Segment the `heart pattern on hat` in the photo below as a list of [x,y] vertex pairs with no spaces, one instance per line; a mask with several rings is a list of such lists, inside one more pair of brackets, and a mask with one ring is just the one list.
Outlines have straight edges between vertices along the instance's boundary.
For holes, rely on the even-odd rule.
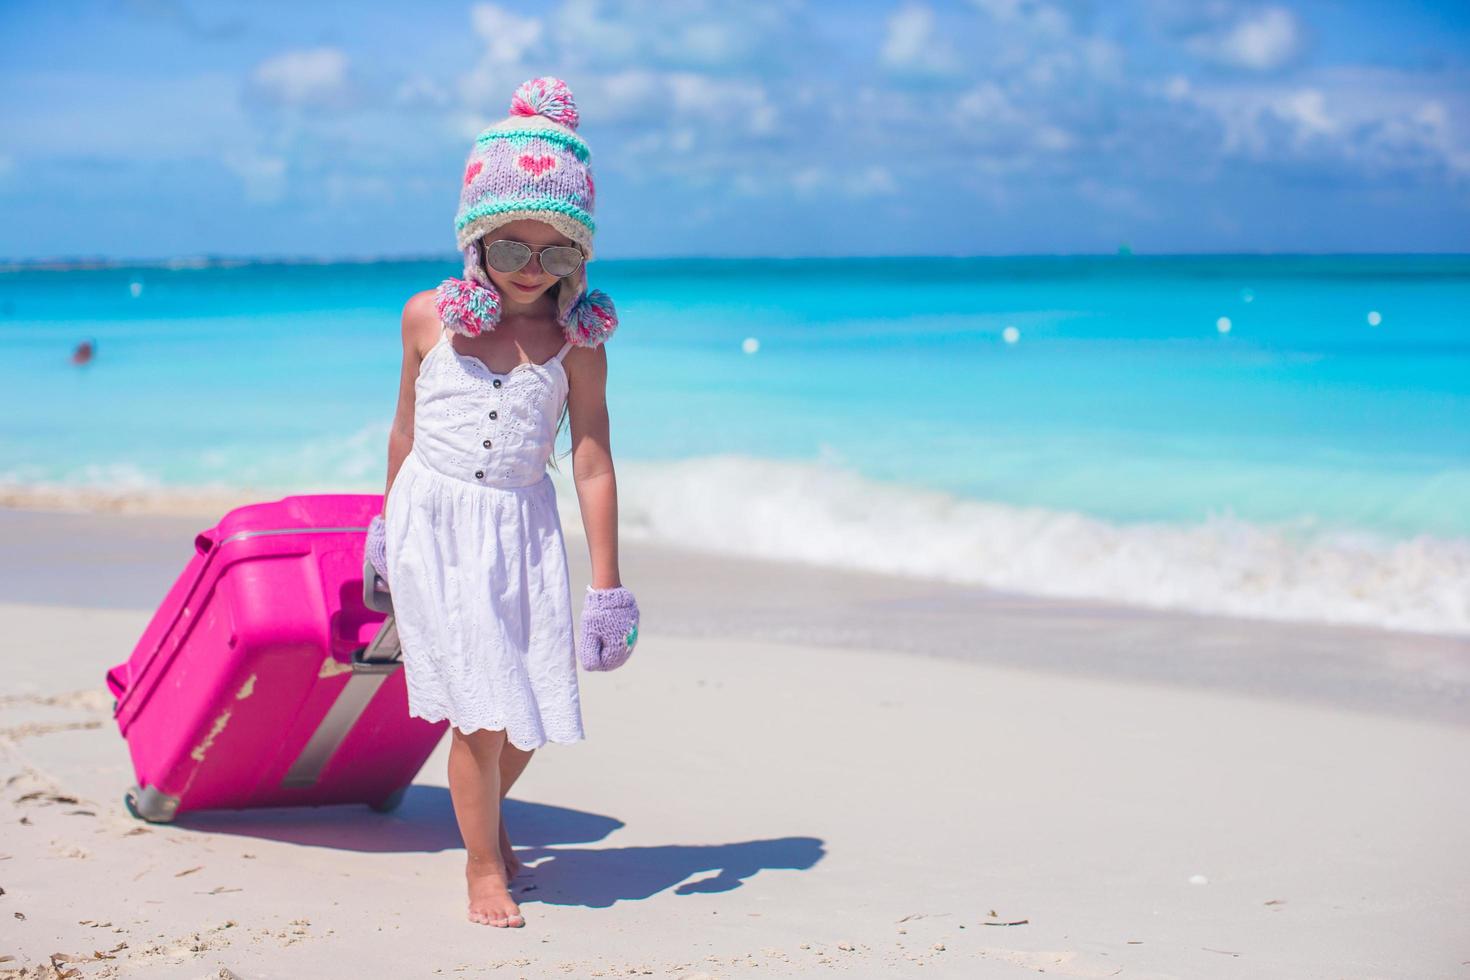
[[483,161],[476,160],[467,167],[464,177],[463,184],[468,185],[480,173],[483,167]]
[[554,155],[535,155],[528,153],[523,153],[517,158],[516,163],[519,169],[530,174],[535,178],[539,179],[546,173],[556,169],[559,163]]

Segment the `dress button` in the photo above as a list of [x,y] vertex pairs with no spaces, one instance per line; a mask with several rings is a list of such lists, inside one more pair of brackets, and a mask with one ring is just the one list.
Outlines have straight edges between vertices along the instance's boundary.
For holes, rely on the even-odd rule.
[[491,448],[492,444],[492,441],[488,439],[485,439],[482,444],[484,448]]
[[499,379],[494,379],[492,383],[494,388],[500,388],[502,385],[502,381]]
[[476,470],[475,475],[476,479],[483,479],[484,475],[484,470]]
[[489,418],[493,420],[498,419],[498,412],[493,410],[489,412]]

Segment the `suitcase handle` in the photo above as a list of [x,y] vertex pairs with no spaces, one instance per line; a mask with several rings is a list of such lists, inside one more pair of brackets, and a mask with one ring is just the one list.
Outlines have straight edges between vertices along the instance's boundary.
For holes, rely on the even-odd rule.
[[393,613],[392,599],[388,587],[388,583],[379,576],[369,560],[365,556],[363,572],[363,593],[364,603],[369,609],[390,615]]

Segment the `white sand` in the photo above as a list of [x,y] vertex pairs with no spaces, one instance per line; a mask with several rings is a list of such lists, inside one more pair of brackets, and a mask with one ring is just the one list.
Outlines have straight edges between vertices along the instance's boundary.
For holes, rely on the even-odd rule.
[[887,653],[666,636],[651,624],[627,670],[584,680],[588,742],[542,749],[517,787],[507,821],[532,870],[522,881],[526,929],[496,930],[463,922],[462,858],[445,787],[443,743],[399,813],[384,817],[356,807],[214,815],[190,827],[143,827],[119,803],[133,776],[99,677],[127,652],[148,618],[144,612],[8,605],[2,611],[11,641],[0,727],[5,787],[0,946],[9,967],[62,963],[86,977],[317,976],[628,976],[811,975],[829,969],[855,976],[1461,977],[1470,958],[1470,730],[1135,682],[1116,683]]

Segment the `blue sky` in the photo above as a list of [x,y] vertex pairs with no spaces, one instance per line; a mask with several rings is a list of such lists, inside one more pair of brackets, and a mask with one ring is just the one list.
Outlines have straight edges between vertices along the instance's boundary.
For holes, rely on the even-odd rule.
[[738,2],[339,3],[37,2],[6,0],[0,21],[0,258],[256,255],[316,257],[449,254],[459,174],[475,132],[506,114],[511,92],[526,77],[560,75],[575,91],[598,179],[598,256],[970,254],[1110,252],[1126,241],[1136,252],[1287,251],[1470,251],[1470,6],[1465,3],[1007,0],[893,0],[843,3],[749,0]]

